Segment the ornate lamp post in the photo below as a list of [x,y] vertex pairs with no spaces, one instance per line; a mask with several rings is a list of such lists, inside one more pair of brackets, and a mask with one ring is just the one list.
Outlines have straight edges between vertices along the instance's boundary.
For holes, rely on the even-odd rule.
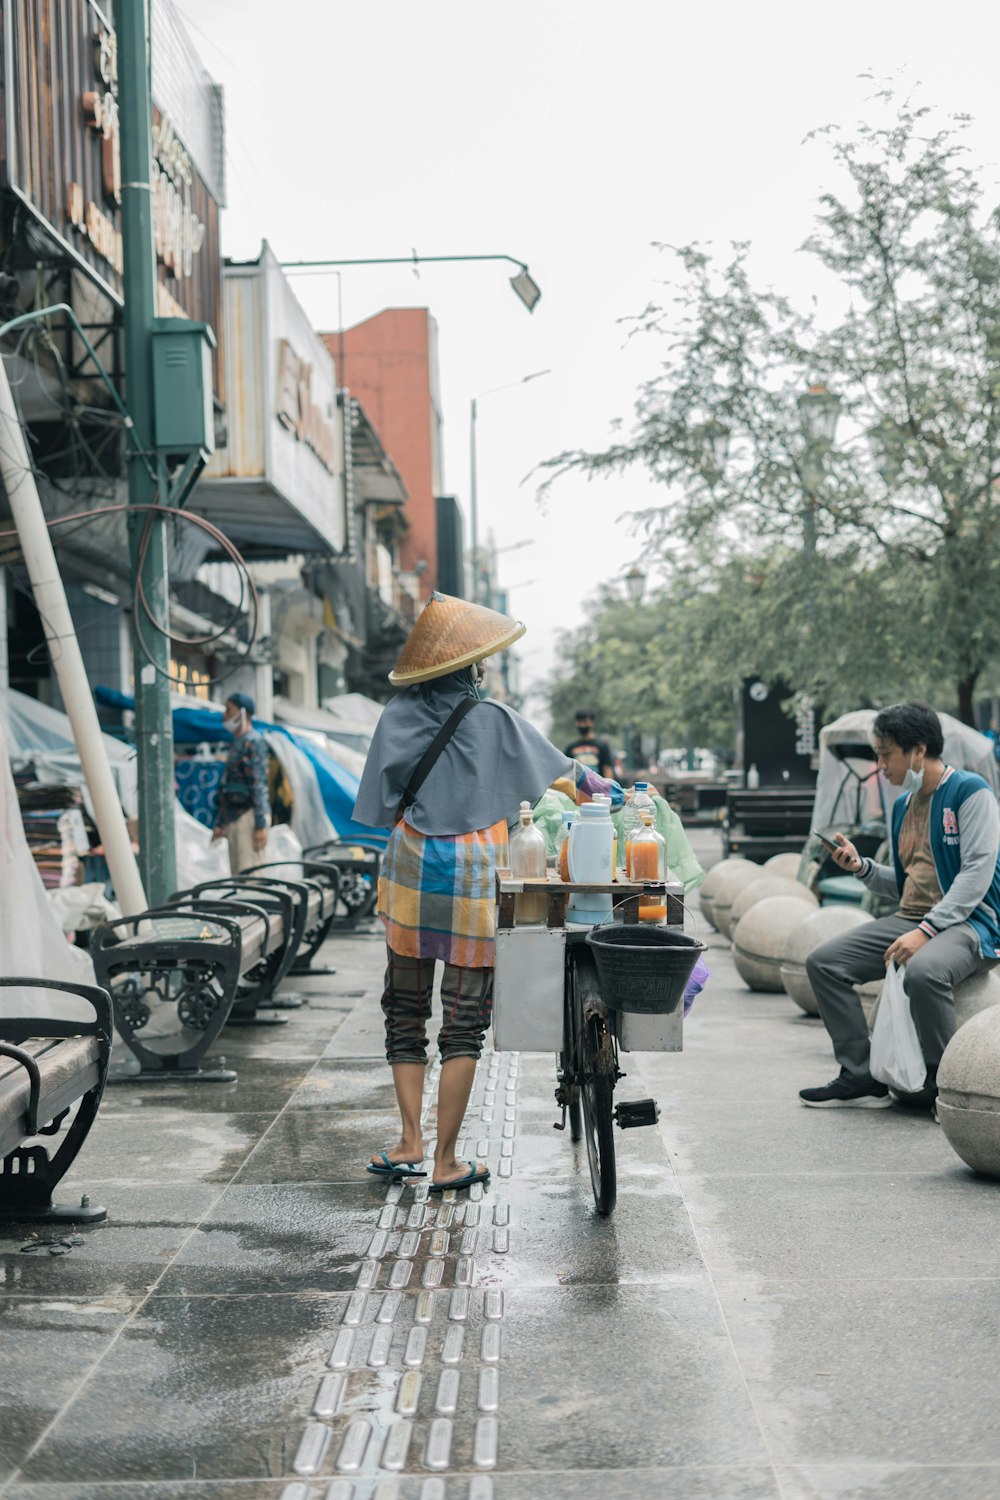
[[833,444],[842,404],[841,398],[828,390],[824,383],[815,383],[797,399],[801,428],[806,441],[806,456],[802,471],[807,494],[803,523],[804,547],[809,555],[816,552],[816,492],[821,476],[823,458]]

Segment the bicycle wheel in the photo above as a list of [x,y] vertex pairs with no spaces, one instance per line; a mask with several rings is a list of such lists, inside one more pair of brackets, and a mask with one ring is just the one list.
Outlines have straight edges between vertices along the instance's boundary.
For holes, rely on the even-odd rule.
[[586,1143],[593,1192],[598,1212],[603,1216],[609,1215],[615,1208],[617,1189],[612,1096],[615,1076],[606,1067],[609,1044],[606,1023],[597,1017],[586,1020],[584,1006],[587,993],[593,993],[597,983],[596,970],[588,956],[580,954],[574,966],[574,1010],[577,1026],[576,1064],[580,1085],[583,1132]]

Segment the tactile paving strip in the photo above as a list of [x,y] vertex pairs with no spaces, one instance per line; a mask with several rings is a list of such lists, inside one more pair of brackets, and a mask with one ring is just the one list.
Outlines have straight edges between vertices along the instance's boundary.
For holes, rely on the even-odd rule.
[[[317,1379],[311,1412],[295,1454],[291,1471],[303,1478],[286,1485],[279,1500],[401,1500],[401,1474],[423,1475],[418,1500],[446,1500],[446,1484],[457,1449],[476,1472],[468,1476],[467,1500],[494,1500],[493,1470],[499,1458],[503,1290],[478,1284],[477,1256],[509,1252],[511,1215],[501,1179],[510,1178],[516,1142],[519,1056],[493,1053],[479,1064],[457,1153],[487,1161],[493,1175],[489,1185],[430,1197],[428,1181],[389,1183],[336,1337]],[[424,1097],[424,1130],[435,1105],[440,1064],[436,1060],[427,1070]]]

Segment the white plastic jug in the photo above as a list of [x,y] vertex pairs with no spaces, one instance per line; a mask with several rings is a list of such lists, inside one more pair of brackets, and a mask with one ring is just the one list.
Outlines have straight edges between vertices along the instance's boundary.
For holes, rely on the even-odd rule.
[[[570,881],[591,884],[611,884],[613,876],[613,852],[615,835],[608,804],[592,802],[581,807],[578,818],[571,827],[568,842],[568,866]],[[574,893],[570,898],[567,911],[567,923],[592,926],[605,920],[612,908],[611,894]]]

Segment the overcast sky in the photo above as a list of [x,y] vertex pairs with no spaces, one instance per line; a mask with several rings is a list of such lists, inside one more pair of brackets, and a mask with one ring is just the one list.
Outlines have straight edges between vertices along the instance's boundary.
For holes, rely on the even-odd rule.
[[[614,418],[629,418],[637,385],[656,368],[656,344],[626,343],[621,320],[641,311],[668,267],[653,242],[752,240],[755,275],[804,301],[822,290],[816,265],[799,253],[821,190],[833,180],[827,149],[802,140],[816,126],[870,115],[864,71],[922,84],[926,101],[977,117],[970,141],[994,182],[1000,157],[999,12],[983,0],[806,6],[781,0],[680,6],[667,0],[493,0],[281,0],[178,0],[204,62],[226,89],[228,205],[223,221],[223,251],[238,258],[254,256],[265,237],[281,259],[506,253],[527,262],[544,295],[532,316],[516,300],[502,265],[402,268],[357,268],[342,272],[343,317],[347,326],[393,304],[428,306],[439,325],[446,484],[468,510],[470,398],[546,368],[546,378],[483,398],[478,421],[480,524],[503,548],[532,537],[535,544],[502,558],[501,578],[528,630],[522,650],[526,678],[537,679],[554,668],[553,633],[585,619],[585,601],[600,582],[623,574],[642,549],[620,515],[660,499],[640,474],[610,482],[560,481],[543,515],[525,478],[541,460],[565,448],[606,446]],[[296,290],[318,328],[337,327],[337,278],[298,277]]]

